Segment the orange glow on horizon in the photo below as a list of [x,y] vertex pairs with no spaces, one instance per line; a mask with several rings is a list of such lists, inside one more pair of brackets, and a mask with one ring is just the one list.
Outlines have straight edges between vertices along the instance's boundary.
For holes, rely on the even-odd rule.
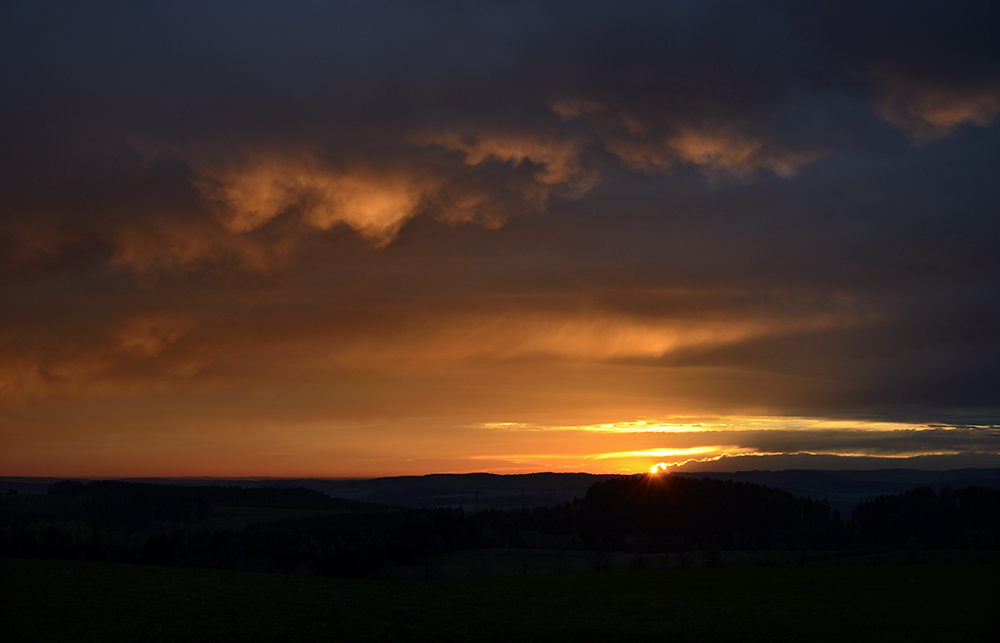
[[[906,441],[923,432],[932,436],[947,430],[989,436],[997,434],[996,427],[944,429],[929,425],[828,421],[812,418],[727,417],[680,417],[569,427],[520,422],[465,423],[449,424],[443,420],[331,423],[325,422],[261,424],[249,411],[245,417],[197,423],[184,430],[176,429],[176,420],[149,410],[149,416],[130,433],[111,429],[89,440],[72,437],[76,427],[60,421],[59,433],[33,443],[34,435],[22,434],[7,442],[0,467],[6,476],[128,477],[374,477],[439,473],[475,473],[522,474],[542,472],[579,472],[597,474],[658,473],[677,470],[696,471],[702,466],[723,467],[730,460],[735,468],[759,468],[758,459],[768,456],[803,456],[880,457],[897,463],[910,456],[958,454],[953,450],[909,448],[904,443],[893,453],[881,446],[895,434]],[[779,450],[770,445],[797,444],[804,434],[813,442],[832,435],[830,448]],[[134,335],[144,341],[136,345],[147,351],[161,335],[157,325],[138,325]],[[865,448],[860,444],[835,441],[877,435],[874,448]]]

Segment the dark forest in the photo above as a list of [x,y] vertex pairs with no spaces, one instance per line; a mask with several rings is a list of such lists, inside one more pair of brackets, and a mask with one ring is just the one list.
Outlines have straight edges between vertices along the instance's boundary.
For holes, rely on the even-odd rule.
[[944,488],[937,492],[928,487],[864,501],[846,518],[822,501],[751,483],[672,476],[639,475],[605,480],[593,484],[582,499],[549,506],[471,512],[458,508],[408,508],[338,499],[310,489],[225,486],[185,486],[117,481],[61,482],[51,485],[46,495],[7,493],[1,500],[0,557],[49,558],[187,566],[362,578],[381,577],[393,566],[419,565],[440,554],[470,550],[571,550],[595,552],[595,569],[600,569],[603,553],[676,554],[681,565],[725,566],[734,564],[730,551],[752,552],[757,564],[775,564],[775,552],[800,552],[798,562],[899,550],[916,562],[923,551],[939,549],[988,552],[997,548],[1000,531],[1000,490],[983,487]]

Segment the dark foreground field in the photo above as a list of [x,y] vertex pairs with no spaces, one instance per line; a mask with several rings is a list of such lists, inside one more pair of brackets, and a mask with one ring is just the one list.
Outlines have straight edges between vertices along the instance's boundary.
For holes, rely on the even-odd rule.
[[223,641],[252,640],[325,641],[386,640],[523,641],[536,640],[597,641],[1000,641],[1000,581],[997,564],[678,569],[432,581],[365,581],[182,568],[65,561],[3,559],[0,592],[4,641]]

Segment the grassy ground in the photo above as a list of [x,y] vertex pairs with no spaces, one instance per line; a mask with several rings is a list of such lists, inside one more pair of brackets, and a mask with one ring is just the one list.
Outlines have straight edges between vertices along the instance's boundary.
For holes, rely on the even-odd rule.
[[945,564],[696,569],[669,569],[433,581],[361,581],[195,569],[74,562],[4,559],[0,564],[0,613],[5,641],[368,641],[373,640],[546,641],[1000,641],[1000,577],[997,564]]
[[[487,577],[579,573],[602,571],[630,571],[704,567],[709,561],[704,551],[693,551],[651,554],[623,553],[599,553],[585,550],[503,549],[469,549],[435,556],[415,565],[385,567],[379,576],[384,579],[398,580],[483,578]],[[947,551],[933,550],[895,551],[867,554],[827,551],[727,551],[717,554],[715,561],[724,567],[855,566],[868,566],[914,564],[962,565],[988,563],[997,557],[990,552]]]

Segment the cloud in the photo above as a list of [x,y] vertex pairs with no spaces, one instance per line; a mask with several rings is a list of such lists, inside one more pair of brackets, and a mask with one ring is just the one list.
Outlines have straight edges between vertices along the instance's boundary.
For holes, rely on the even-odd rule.
[[703,114],[672,114],[668,112],[644,117],[604,104],[595,99],[583,100],[557,100],[552,106],[553,111],[566,121],[585,117],[606,150],[620,159],[626,168],[643,172],[668,171],[690,165],[697,167],[707,174],[747,177],[758,172],[770,172],[784,178],[790,176],[800,168],[820,158],[822,153],[807,149],[796,151],[768,138],[741,134],[736,124],[705,125]]
[[486,135],[470,141],[454,133],[414,137],[417,142],[428,145],[437,145],[452,151],[462,151],[467,165],[476,166],[490,159],[511,164],[515,167],[526,161],[539,167],[533,176],[541,184],[551,186],[563,184],[583,193],[592,187],[597,177],[581,168],[579,144],[575,141],[543,140],[520,136]]
[[406,221],[418,214],[422,201],[435,188],[427,181],[390,171],[340,170],[323,164],[311,154],[273,154],[255,153],[243,162],[218,170],[207,170],[198,184],[204,194],[218,205],[217,212],[223,224],[230,232],[245,233],[258,229],[277,217],[295,210],[304,224],[323,231],[344,224],[378,245],[389,243]]
[[110,260],[111,265],[125,267],[140,275],[178,274],[198,270],[204,271],[221,266],[234,266],[242,270],[266,273],[283,261],[292,250],[291,240],[275,243],[266,243],[244,236],[234,235],[208,221],[188,222],[163,218],[146,224],[122,226],[113,233],[113,253]]
[[827,6],[790,6],[788,16],[796,28],[810,40],[820,62],[827,65],[845,81],[859,83],[870,91],[872,103],[882,119],[906,131],[911,138],[922,141],[953,135],[961,124],[989,127],[1000,110],[997,70],[1000,66],[1000,51],[990,27],[1000,16],[995,3],[975,1],[910,3],[893,1],[874,4],[850,0]]
[[120,349],[127,354],[143,357],[154,357],[160,354],[166,346],[172,344],[182,337],[193,325],[192,320],[182,319],[161,315],[159,316],[148,316],[134,317],[126,321],[118,334],[118,338]]
[[918,140],[930,140],[952,135],[962,124],[970,124],[980,127],[987,127],[992,124],[1000,110],[1000,84],[963,87],[929,84],[919,80],[899,79],[889,76],[880,80],[879,114],[887,121],[907,130],[911,137]]
[[[110,427],[141,443],[139,424],[168,435],[229,418],[272,446],[284,427],[344,427],[385,420],[386,443],[436,425],[452,427],[440,443],[463,444],[466,425],[491,422],[614,423],[685,413],[876,417],[894,421],[991,424],[1000,412],[998,208],[1000,152],[997,3],[797,2],[711,0],[694,3],[385,3],[61,6],[13,3],[1,23],[0,190],[0,426],[21,436],[58,426]],[[876,449],[875,436],[846,435],[829,426],[797,443],[800,449]],[[964,433],[921,434],[925,448],[973,444]],[[797,445],[774,434],[746,447],[774,453]],[[475,453],[527,453],[517,445],[476,445]],[[537,453],[566,454],[554,441],[532,444]],[[641,443],[634,450],[701,446]],[[592,454],[633,449],[608,442]],[[360,459],[364,447],[337,452]]]
[[701,131],[682,127],[671,137],[664,141],[623,141],[609,142],[607,149],[621,158],[627,167],[643,171],[661,171],[689,164],[699,167],[709,174],[723,174],[743,176],[762,171],[771,172],[783,178],[789,177],[801,167],[815,160],[820,155],[810,152],[798,152],[782,149],[762,139],[747,138],[734,132],[718,131]]

